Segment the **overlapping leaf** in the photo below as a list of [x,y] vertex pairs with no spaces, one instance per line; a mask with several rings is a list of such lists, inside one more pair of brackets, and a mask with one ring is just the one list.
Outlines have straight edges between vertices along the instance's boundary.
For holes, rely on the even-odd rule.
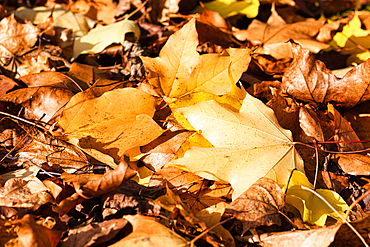
[[291,132],[280,127],[272,110],[266,106],[259,100],[247,94],[240,112],[236,112],[221,105],[214,101],[204,101],[185,108],[176,109],[176,112],[183,114],[194,128],[201,132],[203,136],[213,144],[216,148],[201,148],[193,147],[188,150],[183,158],[172,161],[172,163],[184,165],[191,171],[207,178],[214,179],[214,176],[230,182],[234,190],[233,198],[235,199],[245,191],[251,185],[261,177],[266,176],[272,178],[280,184],[285,184],[289,176],[289,169],[293,167],[303,170],[303,164],[301,159],[294,147]]

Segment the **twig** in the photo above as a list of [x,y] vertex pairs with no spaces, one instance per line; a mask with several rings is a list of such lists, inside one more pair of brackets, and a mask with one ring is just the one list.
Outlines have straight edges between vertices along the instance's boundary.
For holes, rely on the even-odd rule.
[[318,176],[319,157],[318,146],[316,140],[314,142],[315,147],[316,163],[315,174],[314,181],[313,185],[315,189],[316,187],[316,185]]
[[348,225],[348,226],[359,238],[362,242],[363,242],[364,246],[369,247],[369,246],[365,240],[359,232],[343,217],[328,201],[322,196],[314,190],[310,188],[306,187],[302,185],[301,184],[301,188],[305,190],[309,191],[318,197],[332,210],[342,219],[344,223]]

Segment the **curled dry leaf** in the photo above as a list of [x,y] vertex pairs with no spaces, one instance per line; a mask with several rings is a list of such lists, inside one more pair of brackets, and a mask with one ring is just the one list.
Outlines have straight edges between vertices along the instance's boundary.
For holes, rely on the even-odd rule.
[[324,25],[324,21],[309,20],[288,24],[285,21],[276,11],[273,4],[271,14],[266,24],[256,19],[255,18],[249,26],[247,30],[243,30],[234,32],[234,36],[240,40],[247,40],[256,46],[261,46],[255,51],[258,53],[270,55],[277,59],[292,58],[291,45],[286,41],[293,39],[307,49],[317,54],[321,50],[329,47],[329,45],[318,41],[314,38],[319,32],[320,28]]
[[86,198],[90,198],[104,194],[112,191],[119,187],[123,182],[128,180],[137,173],[128,165],[128,160],[123,160],[116,169],[107,172],[103,175],[97,174],[80,174],[82,175],[64,174],[61,178],[68,182],[72,182],[74,186],[76,191],[81,197]]
[[304,106],[301,106],[299,110],[299,121],[301,129],[305,132],[306,135],[311,137],[315,139],[317,141],[324,141],[324,136],[319,122],[317,116],[314,111],[313,111],[309,109]]
[[285,195],[277,183],[271,179],[267,178],[261,178],[251,186],[246,191],[230,204],[227,207],[225,212],[236,216],[238,220],[242,221],[243,227],[243,234],[251,228],[255,228],[262,225],[266,225],[269,226],[273,224],[279,224],[281,223],[279,210],[280,211],[284,206]]
[[149,72],[148,79],[150,84],[154,87],[156,91],[168,101],[168,98],[178,98],[191,93],[202,92],[219,95],[228,94],[232,88],[232,83],[224,83],[229,81],[229,66],[234,81],[238,81],[241,75],[248,67],[250,60],[250,50],[246,49],[227,49],[221,54],[209,54],[199,55],[196,50],[198,43],[198,36],[195,26],[195,17],[189,22],[183,28],[170,37],[157,58],[141,57],[146,68]]
[[41,247],[56,247],[61,237],[54,232],[54,231],[36,223],[34,218],[30,215],[25,215],[22,219],[11,222],[16,225],[19,231],[17,232],[19,240],[24,247],[32,247],[36,246]]
[[352,128],[348,121],[340,115],[340,113],[336,110],[332,104],[328,104],[328,112],[332,114],[334,119],[335,131],[334,140],[339,142],[337,144],[339,151],[343,152],[350,151],[354,151],[364,149],[364,147],[354,130]]
[[7,93],[10,90],[19,85],[15,82],[15,81],[4,75],[0,75],[0,97],[1,97]]
[[294,55],[294,59],[289,68],[285,71],[282,82],[280,86],[281,93],[290,95],[292,97],[307,102],[311,102],[321,106],[331,103],[337,106],[350,108],[360,103],[370,99],[370,89],[368,86],[369,81],[368,76],[368,72],[370,69],[370,60],[355,67],[351,70],[341,79],[336,78],[334,74],[328,69],[326,67],[324,63],[316,59],[312,53],[298,44],[292,42],[292,51]]
[[157,222],[151,218],[140,215],[128,215],[123,218],[127,219],[131,224],[133,228],[133,232],[126,237],[122,239],[116,243],[108,246],[111,247],[137,247],[145,245],[149,247],[164,246],[180,246],[185,247],[190,246],[186,240],[180,236],[163,225]]
[[119,219],[104,220],[103,222],[90,224],[69,230],[68,237],[60,242],[58,246],[63,247],[86,247],[94,245],[103,243],[108,241],[115,237],[118,232],[122,230],[127,224],[127,220],[123,218]]

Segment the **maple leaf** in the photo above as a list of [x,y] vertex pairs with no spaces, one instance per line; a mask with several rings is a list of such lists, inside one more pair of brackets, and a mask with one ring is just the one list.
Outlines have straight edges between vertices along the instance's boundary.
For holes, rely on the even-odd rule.
[[191,171],[206,178],[213,179],[216,177],[229,182],[234,189],[233,200],[240,195],[251,185],[261,177],[266,176],[272,178],[280,184],[285,184],[289,176],[289,171],[290,167],[295,167],[303,171],[303,163],[293,144],[291,132],[280,127],[272,110],[263,104],[262,102],[248,94],[239,112],[226,108],[214,101],[207,101],[199,102],[195,105],[184,108],[175,109],[176,112],[183,114],[193,127],[199,131],[216,148],[206,148],[192,147],[185,153],[184,157],[173,161],[170,163],[183,165]]
[[141,57],[146,68],[149,72],[148,79],[150,84],[152,85],[159,95],[163,96],[166,101],[172,101],[167,98],[179,98],[190,93],[203,92],[218,95],[228,94],[232,88],[229,77],[229,65],[234,82],[238,80],[243,72],[247,69],[250,61],[250,50],[246,49],[227,49],[221,54],[210,54],[200,55],[195,51],[198,44],[198,36],[195,27],[195,17],[180,30],[170,37],[157,58]]
[[[159,125],[155,123],[152,117],[155,111],[156,101],[154,97],[142,91],[132,88],[124,88],[107,92],[96,98],[90,94],[85,92],[80,93],[74,96],[65,107],[59,122],[64,135],[78,139],[78,145],[90,154],[94,156],[99,160],[116,168],[115,163],[110,159],[114,158],[117,163],[127,150],[147,144],[159,136],[164,132]],[[99,157],[103,154],[109,157]]]
[[287,41],[291,39],[300,44],[304,47],[315,53],[319,52],[321,50],[329,47],[329,45],[315,40],[314,38],[319,32],[320,28],[324,25],[324,21],[308,20],[291,24],[287,24],[283,18],[279,16],[275,9],[273,4],[271,12],[271,15],[265,24],[255,18],[249,26],[247,30],[243,30],[234,32],[234,36],[241,40],[249,40],[253,45],[260,46],[256,51],[257,53],[270,55],[277,59],[290,58],[292,57],[291,46]]

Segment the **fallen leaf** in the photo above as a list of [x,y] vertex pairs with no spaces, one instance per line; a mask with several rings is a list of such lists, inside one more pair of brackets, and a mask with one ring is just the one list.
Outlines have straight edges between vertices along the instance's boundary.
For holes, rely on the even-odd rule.
[[265,233],[260,236],[262,246],[267,247],[299,247],[304,246],[321,247],[325,247],[330,245],[334,240],[339,228],[341,227],[341,224],[337,224],[332,226],[315,229],[307,230],[300,230],[281,232]]
[[[327,217],[330,216],[337,220],[341,221],[341,218],[333,211],[319,198],[315,195],[309,191],[301,189],[301,185],[313,189],[315,189],[304,174],[298,171],[293,171],[293,173],[289,183],[286,195],[286,200],[285,202],[294,206],[300,211],[303,221],[320,226],[323,226],[326,222]],[[324,189],[316,189],[316,192],[323,196],[341,215],[341,216],[345,217],[345,212],[349,207],[339,194],[333,191]]]
[[284,207],[285,201],[285,195],[277,183],[271,179],[267,178],[260,178],[241,195],[228,205],[225,212],[236,216],[238,220],[242,221],[243,227],[243,231],[242,235],[251,228],[255,228],[262,225],[266,225],[269,226],[273,224],[281,225],[280,214],[280,210]]
[[266,24],[256,19],[255,18],[249,26],[247,30],[243,30],[234,32],[234,36],[241,41],[248,40],[254,45],[259,47],[256,51],[256,53],[263,54],[268,54],[277,59],[289,58],[293,57],[290,43],[286,43],[291,39],[300,44],[305,48],[314,53],[318,53],[320,50],[328,48],[329,45],[318,41],[314,38],[319,32],[320,28],[324,25],[324,21],[311,20],[309,19],[305,21],[292,23],[293,24],[287,24],[283,18],[279,16],[275,9],[273,4],[271,14]]
[[86,18],[82,15],[78,13],[74,13],[65,9],[61,5],[57,5],[52,8],[41,6],[36,7],[31,9],[32,8],[21,7],[17,9],[14,13],[15,16],[22,19],[30,21],[36,25],[47,22],[48,17],[52,15],[54,26],[72,30],[74,36],[82,36],[88,33],[90,29],[87,22]]
[[171,246],[175,247],[180,246],[184,247],[186,246],[190,246],[186,240],[177,234],[151,218],[140,215],[128,215],[123,218],[127,220],[132,224],[133,232],[126,237],[122,239],[116,243],[108,246],[113,247],[124,247],[143,246],[144,244],[149,247],[151,246],[153,247],[161,245],[162,246]]
[[331,103],[336,106],[341,107],[352,107],[362,102],[369,100],[370,98],[367,75],[365,71],[369,71],[370,61],[365,62],[355,67],[351,70],[341,79],[337,79],[333,73],[327,68],[323,62],[316,60],[314,56],[309,50],[305,49],[298,44],[292,43],[292,49],[294,56],[294,58],[290,66],[286,69],[280,87],[281,93],[289,95],[293,98],[307,102],[311,102],[320,106],[326,105],[327,103]]
[[43,185],[41,181],[36,178],[28,181],[26,181],[20,178],[11,178],[5,182],[4,187],[0,188],[0,206],[17,207],[21,207],[30,209],[38,207],[47,203],[53,203],[53,199],[49,193],[47,192],[47,188]]
[[106,26],[98,27],[93,29],[85,35],[76,38],[74,43],[73,54],[73,59],[76,59],[79,55],[84,54],[96,54],[102,51],[108,46],[114,43],[123,44],[125,38],[125,34],[130,33],[134,33],[135,37],[138,39],[140,35],[140,30],[137,24],[133,21],[126,19]]
[[334,140],[338,142],[337,145],[340,152],[353,151],[355,151],[364,149],[364,147],[360,141],[360,140],[355,132],[352,128],[348,121],[340,115],[340,113],[336,110],[332,104],[328,104],[328,112],[331,113],[334,119],[335,131]]
[[0,75],[0,97],[1,97],[7,93],[10,90],[19,85],[14,81],[8,77],[4,75]]
[[38,39],[38,36],[40,32],[38,28],[34,26],[30,23],[22,24],[16,21],[14,14],[2,19],[0,22],[0,36],[1,42],[0,49],[1,61],[3,65],[7,65],[11,62],[11,58],[16,55],[21,55],[21,53],[34,46]]
[[123,160],[118,166],[115,170],[109,171],[102,175],[100,174],[82,174],[78,175],[68,174],[62,174],[61,178],[68,183],[73,183],[75,189],[78,194],[82,197],[87,199],[93,197],[102,195],[112,191],[119,187],[122,183],[128,180],[135,175],[135,171],[128,165],[128,160]]
[[[126,151],[133,148],[148,144],[163,133],[163,131],[152,118],[155,111],[156,99],[150,95],[134,88],[126,88],[109,91],[97,98],[87,93],[80,93],[74,96],[65,107],[59,122],[64,135],[78,139],[78,145],[85,150],[94,150],[109,156],[118,162]],[[114,167],[116,166],[113,161],[100,160]],[[101,158],[95,157],[99,160]]]
[[343,48],[341,52],[344,54],[352,54],[347,60],[347,64],[358,63],[358,64],[364,62],[370,58],[370,52],[363,50],[370,48],[370,44],[369,40],[370,30],[366,30],[362,29],[362,24],[357,11],[356,10],[353,17],[348,24],[344,26],[342,32],[337,32],[330,43],[332,46],[337,47]]
[[231,70],[232,77],[234,81],[238,80],[243,72],[247,69],[250,59],[250,50],[246,49],[227,49],[221,54],[210,54],[200,55],[195,51],[198,44],[198,36],[195,27],[195,17],[189,22],[183,28],[170,37],[157,58],[141,57],[146,68],[149,72],[148,78],[149,82],[166,101],[172,101],[167,98],[178,98],[191,93],[202,92],[219,95],[228,94],[232,88],[232,83],[228,83],[229,79],[229,70]]
[[69,246],[78,247],[91,246],[95,244],[100,244],[110,240],[116,236],[118,232],[122,230],[126,226],[128,222],[126,219],[122,218],[120,219],[113,219],[102,221],[104,222],[90,224],[69,230],[68,237],[59,242],[59,246],[64,247],[71,247]]
[[[204,5],[207,9],[218,12],[223,18],[227,18],[238,14],[243,14],[247,16],[248,18],[252,18],[256,17],[258,13],[259,5],[260,5],[258,0],[244,0],[240,1],[232,0],[217,0],[215,1],[205,2]],[[203,10],[202,9],[201,7],[197,7],[193,12],[194,13],[199,13]]]
[[16,104],[20,104],[26,109],[24,114],[25,118],[32,120],[38,120],[42,118],[42,122],[49,122],[52,118],[57,118],[64,106],[67,104],[74,94],[68,89],[63,88],[51,87],[34,87],[32,88],[24,88],[13,91],[1,97],[0,100],[8,102],[12,102]]
[[54,231],[36,223],[32,215],[26,215],[21,219],[12,222],[17,226],[18,230],[17,234],[22,246],[27,247],[39,246],[40,247],[55,247],[57,246],[61,236],[58,236]]
[[334,154],[332,158],[339,167],[347,174],[353,175],[356,176],[369,176],[370,174],[370,158],[368,155],[354,154]]
[[264,176],[272,178],[280,184],[285,184],[290,174],[288,170],[295,167],[303,172],[303,163],[293,144],[291,132],[280,127],[272,110],[263,104],[262,102],[248,94],[239,112],[233,110],[225,107],[214,101],[204,101],[185,108],[175,109],[175,111],[184,115],[193,127],[200,131],[205,138],[216,147],[214,148],[202,148],[192,147],[186,152],[184,157],[173,161],[170,163],[183,165],[196,174],[212,180],[216,177],[229,182],[234,189],[233,198],[234,199],[241,195],[251,185],[260,178]]
[[322,129],[317,117],[317,116],[313,111],[308,108],[304,107],[306,106],[301,106],[299,109],[299,121],[301,129],[305,132],[306,135],[311,137],[313,138],[317,141],[324,141],[324,137]]

